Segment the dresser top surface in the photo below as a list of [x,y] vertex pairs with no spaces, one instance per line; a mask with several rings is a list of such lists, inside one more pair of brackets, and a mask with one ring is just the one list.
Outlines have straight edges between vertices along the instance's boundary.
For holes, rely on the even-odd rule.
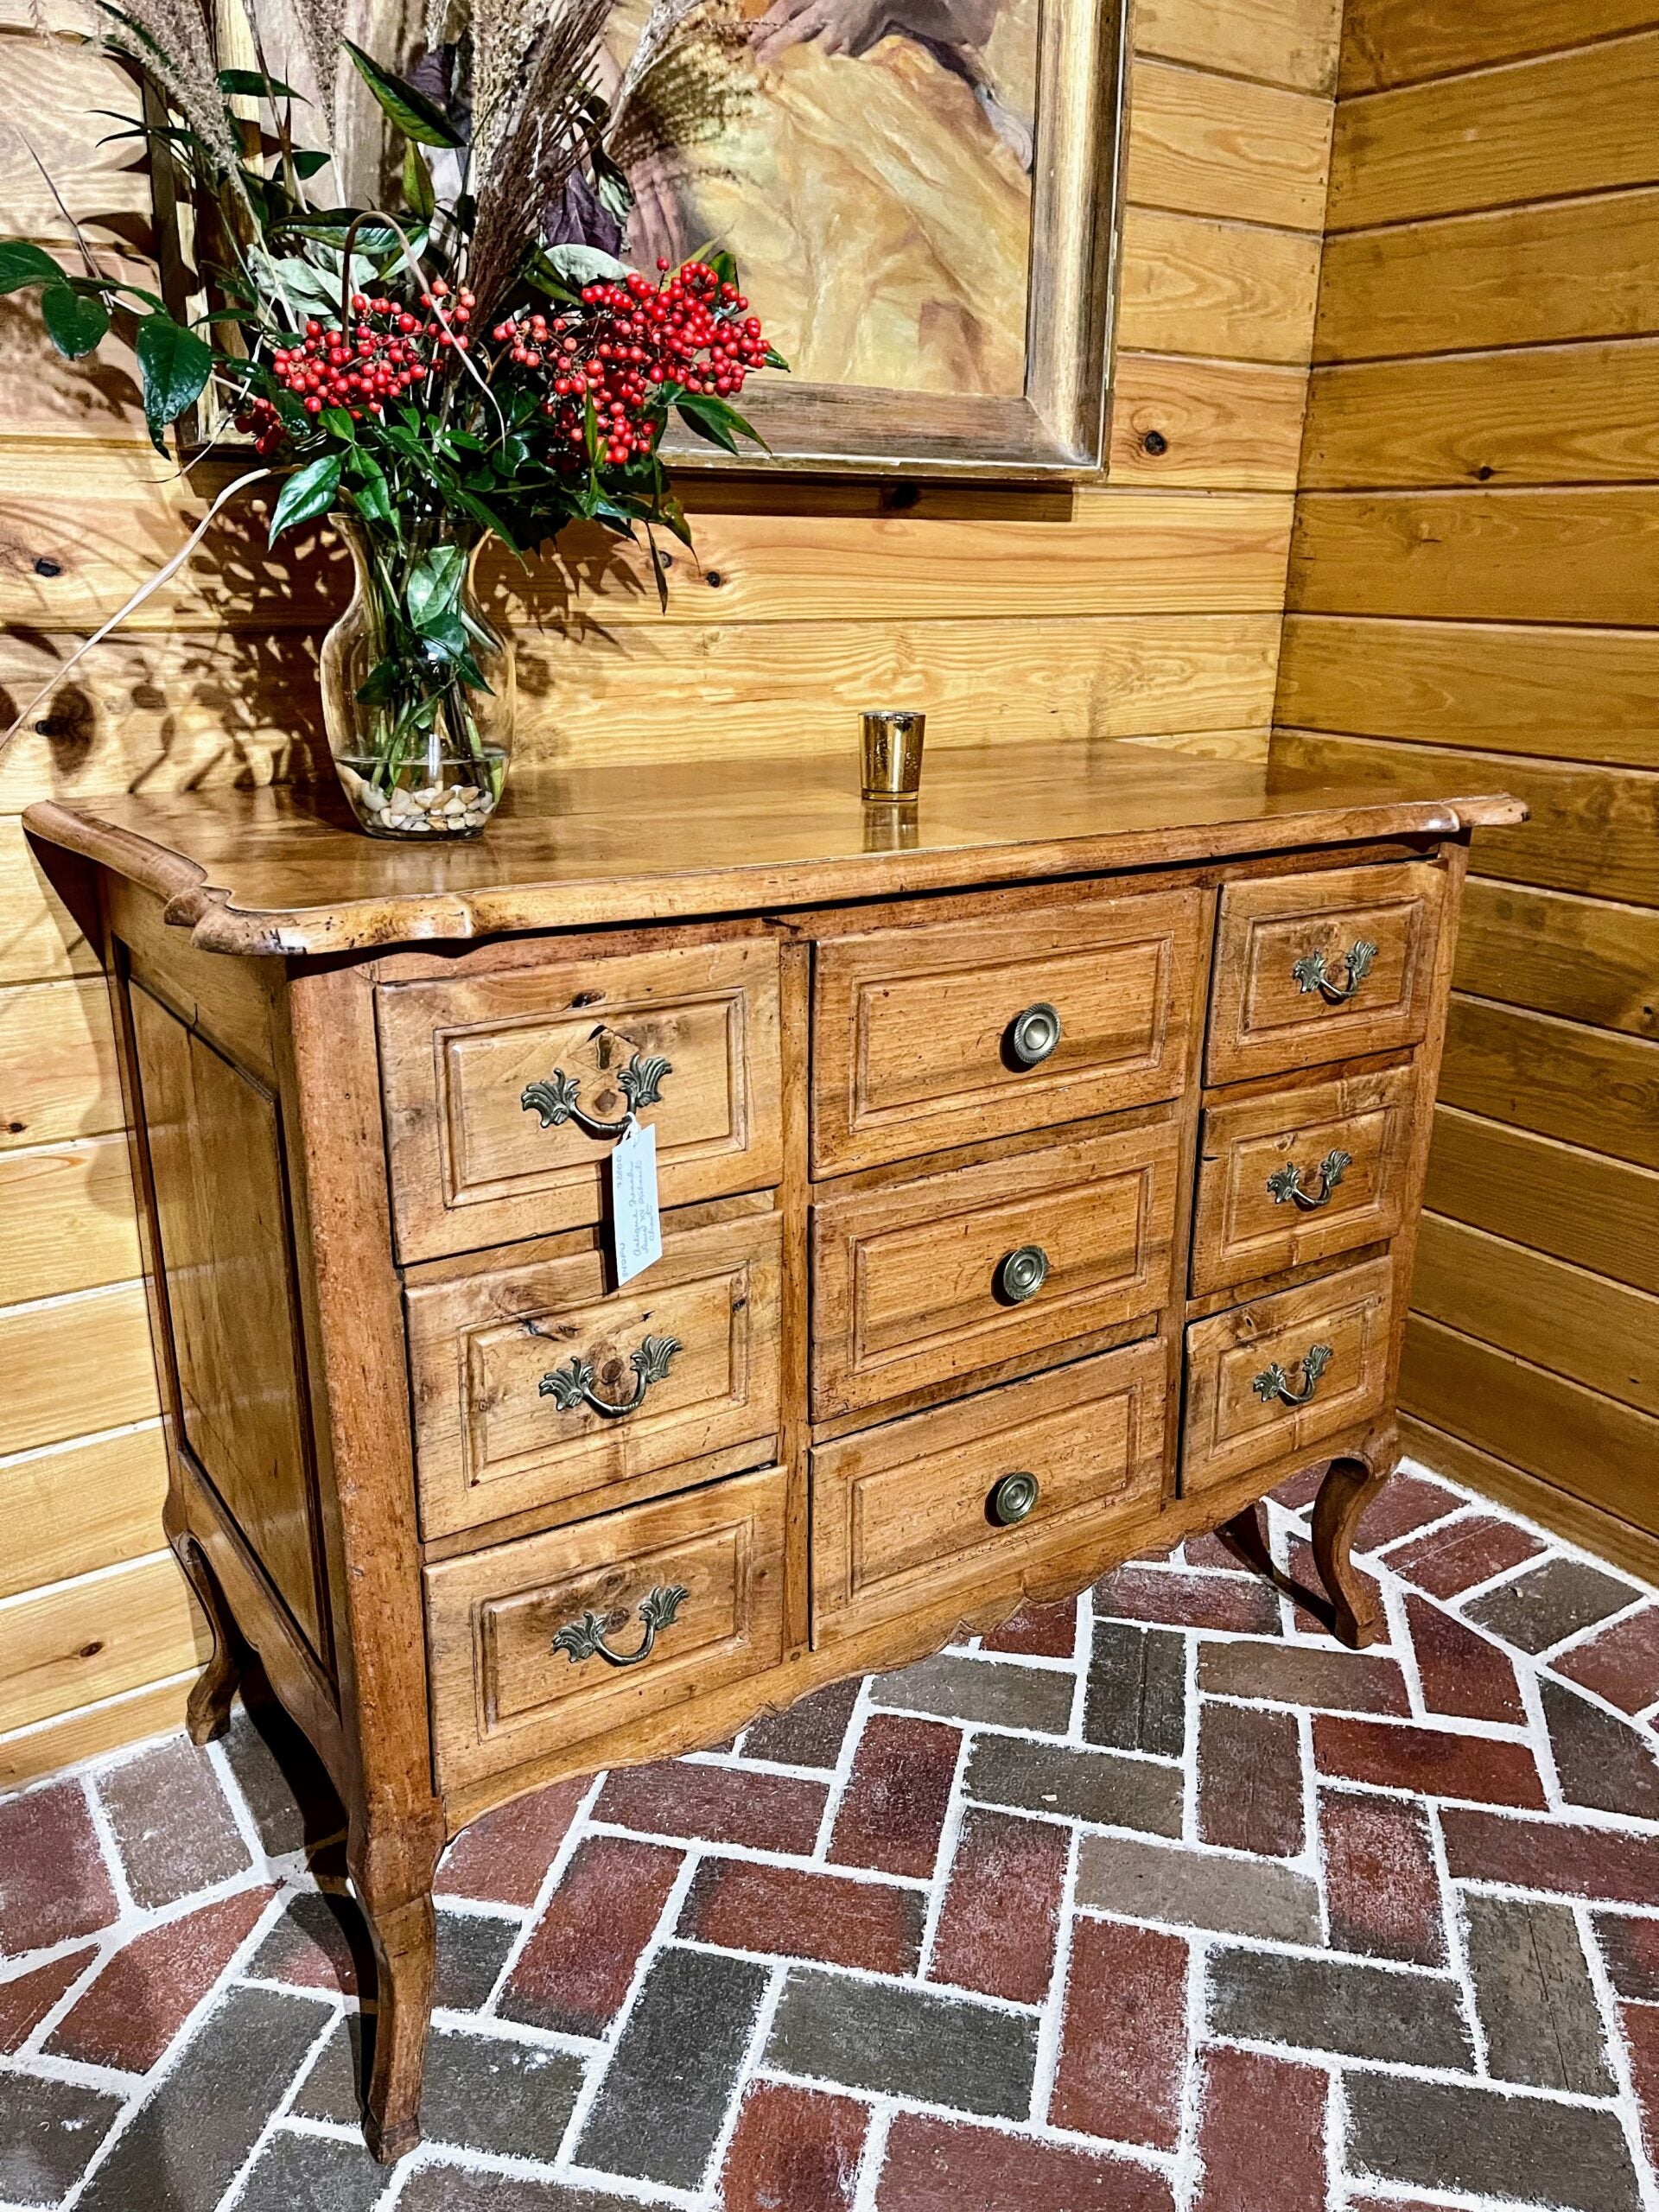
[[1446,836],[1524,818],[1525,807],[1504,796],[1448,796],[1427,771],[1419,789],[1330,784],[1256,766],[1205,761],[1113,741],[937,750],[926,760],[920,798],[911,810],[861,804],[855,756],[638,766],[518,772],[486,835],[474,842],[435,845],[371,839],[353,827],[335,796],[300,789],[221,791],[36,804],[24,817],[35,838],[77,853],[156,893],[201,947],[229,952],[304,956],[524,931],[688,918],[1159,867],[1402,836]]

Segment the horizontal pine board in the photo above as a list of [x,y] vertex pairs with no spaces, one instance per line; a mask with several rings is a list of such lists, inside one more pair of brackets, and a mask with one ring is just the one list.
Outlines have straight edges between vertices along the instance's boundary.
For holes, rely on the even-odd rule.
[[1659,416],[1659,340],[1640,339],[1324,367],[1310,379],[1302,477],[1304,488],[1421,487],[1650,481],[1659,471],[1654,426]]
[[1650,1414],[1659,1414],[1659,1300],[1446,1217],[1429,1213],[1421,1221],[1411,1292],[1413,1310]]
[[0,1556],[0,1599],[155,1553],[165,1542],[161,1516],[167,1487],[167,1465],[159,1422],[138,1429],[93,1438],[18,1457],[0,1466],[0,1523],[8,1532]]
[[1659,910],[1471,877],[1466,885],[1459,927],[1455,981],[1470,993],[1643,1037],[1659,1038]]
[[1400,1399],[1405,1410],[1624,1518],[1639,1522],[1653,1515],[1653,1468],[1659,1464],[1659,1422],[1606,1396],[1414,1314],[1407,1325]]
[[1439,1090],[1442,1101],[1462,1109],[1650,1168],[1659,1167],[1659,1045],[1454,993]]
[[170,1553],[100,1577],[60,1586],[0,1609],[0,1732],[22,1727],[180,1672],[207,1655],[207,1630]]
[[1630,628],[1614,630],[1293,614],[1285,620],[1276,711],[1280,721],[1306,728],[1473,747],[1481,750],[1659,767],[1659,631]]
[[1116,358],[1108,467],[1114,483],[1238,490],[1292,489],[1297,485],[1306,378],[1297,367],[1122,353]]
[[1338,107],[1332,156],[1328,227],[1333,232],[1659,181],[1659,135],[1652,127],[1659,100],[1659,31],[1649,30],[1479,72],[1344,101]]
[[[856,511],[793,513],[769,503],[757,512],[703,512],[696,520],[700,566],[677,547],[665,618],[634,549],[581,528],[566,534],[559,557],[536,564],[528,582],[505,556],[486,569],[485,591],[508,620],[609,631],[614,625],[826,620],[873,620],[1145,612],[1278,610],[1292,503],[1288,494],[1100,490],[1046,500],[1003,503],[990,495],[884,512],[866,496]],[[182,539],[178,523],[148,486],[84,480],[78,454],[47,489],[16,484],[10,525],[26,558],[0,574],[0,620],[56,632],[105,620]],[[343,556],[302,532],[268,561],[255,548],[257,505],[212,533],[197,556],[133,617],[129,632],[163,632],[217,616],[249,628],[305,628],[332,619],[347,596]],[[43,578],[32,569],[37,548],[60,572]],[[200,517],[200,501],[179,500],[175,510]]]
[[0,1152],[0,1281],[7,1301],[24,1302],[134,1279],[141,1269],[126,1136],[118,1134],[36,1149]]
[[1313,493],[1299,499],[1289,582],[1289,605],[1294,611],[1639,626],[1650,621],[1659,601],[1659,485],[1502,492]]
[[1313,92],[1331,92],[1335,82],[1343,0],[1135,0],[1134,35],[1137,51]]
[[1319,245],[1316,237],[1130,207],[1125,219],[1116,342],[1128,349],[1301,365],[1309,359],[1319,283]]
[[1126,189],[1128,199],[1138,205],[1318,232],[1322,228],[1332,111],[1326,99],[1143,59],[1134,67]]
[[1452,787],[1465,791],[1503,789],[1526,800],[1532,812],[1526,824],[1477,833],[1471,867],[1480,874],[1659,907],[1659,772],[1516,757],[1286,730],[1275,739],[1275,759],[1294,768],[1313,768],[1335,778],[1414,792]]
[[1496,64],[1646,27],[1653,22],[1653,0],[1347,0],[1343,25],[1340,90],[1345,95]]
[[151,192],[137,139],[119,138],[99,144],[123,126],[98,115],[99,108],[133,117],[139,98],[133,79],[114,59],[86,45],[6,32],[0,35],[0,69],[3,69],[7,110],[15,127],[0,135],[0,198],[5,236],[71,243],[74,235],[41,169],[44,167],[58,195],[92,243],[130,242],[148,232]]
[[1649,1582],[1659,1582],[1659,1539],[1599,1506],[1592,1505],[1438,1427],[1428,1426],[1407,1413],[1399,1421],[1403,1452],[1430,1470],[1463,1484],[1479,1495],[1507,1505],[1546,1529]]
[[98,963],[95,953],[55,894],[27,842],[19,817],[0,816],[0,984],[63,979],[95,971]]
[[41,1304],[0,1308],[0,1371],[7,1379],[0,1404],[0,1457],[156,1417],[159,1406],[143,1285],[130,1282]]
[[184,1726],[188,1700],[197,1673],[193,1656],[189,1672],[105,1701],[73,1710],[33,1727],[0,1736],[0,1790],[13,1789],[98,1756]]
[[124,1124],[107,992],[99,976],[67,982],[0,988],[0,1150],[116,1131]]
[[1432,1210],[1639,1288],[1659,1294],[1659,1173],[1440,1104],[1435,1110],[1425,1202]]
[[1645,188],[1574,200],[1419,222],[1390,229],[1331,237],[1325,244],[1314,359],[1325,362],[1646,334],[1659,331],[1659,293],[1652,275],[1659,230],[1659,192]]

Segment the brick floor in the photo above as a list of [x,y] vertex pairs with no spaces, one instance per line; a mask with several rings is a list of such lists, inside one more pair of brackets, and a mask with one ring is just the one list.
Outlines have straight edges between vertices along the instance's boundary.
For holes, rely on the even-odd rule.
[[[390,2174],[367,2158],[356,2120],[361,1999],[372,1967],[330,1838],[340,1814],[277,1718],[238,1713],[228,1741],[200,1754],[170,1737],[0,1801],[0,2212],[1659,2212],[1659,1603],[1646,1591],[1417,1470],[1372,1509],[1363,1535],[1390,1633],[1363,1658],[1344,1654],[1212,1540],[1118,1571],[1090,1594],[897,1674],[835,1688],[714,1751],[635,1773],[561,1784],[476,1824],[441,1870],[438,1991],[422,2151]],[[1300,1483],[1269,1510],[1277,1556],[1299,1560],[1311,1490]]]

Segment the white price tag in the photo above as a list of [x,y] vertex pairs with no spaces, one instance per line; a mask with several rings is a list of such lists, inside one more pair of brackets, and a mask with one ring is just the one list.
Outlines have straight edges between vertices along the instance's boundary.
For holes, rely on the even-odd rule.
[[611,1189],[616,1282],[620,1287],[661,1257],[662,1243],[657,1169],[656,1129],[631,1118],[628,1128],[610,1154]]

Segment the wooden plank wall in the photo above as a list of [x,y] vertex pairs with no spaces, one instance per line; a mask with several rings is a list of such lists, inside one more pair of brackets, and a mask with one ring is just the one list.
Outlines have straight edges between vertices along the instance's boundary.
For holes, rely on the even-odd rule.
[[[854,709],[874,699],[926,704],[933,742],[1018,741],[1071,731],[1266,758],[1325,196],[1339,0],[1139,0],[1116,401],[1109,484],[1081,493],[699,482],[701,572],[682,561],[665,622],[639,575],[588,543],[536,579],[520,642],[527,752],[550,759],[851,750]],[[42,892],[16,817],[36,795],[302,775],[315,763],[315,645],[319,617],[344,599],[339,562],[307,545],[266,563],[256,515],[222,532],[121,639],[97,650],[0,761],[0,1785],[175,1719],[196,1636],[181,1584],[157,1550],[162,1478],[104,989],[87,950]],[[0,690],[16,706],[177,543],[203,498],[166,477],[144,443],[119,359],[88,377],[44,352],[16,302],[1,303]],[[95,111],[129,104],[113,64],[31,36],[23,0],[0,0],[0,67],[67,198],[112,248],[143,257],[147,193],[123,147],[98,149]],[[6,223],[60,245],[64,225],[16,142],[0,141]]]
[[1509,787],[1531,803],[1529,827],[1476,838],[1403,1382],[1410,1443],[1424,1458],[1651,1574],[1659,1560],[1659,10],[1647,0],[1347,0],[1319,315],[1276,716],[1275,758],[1387,779],[1444,770],[1463,786]]

